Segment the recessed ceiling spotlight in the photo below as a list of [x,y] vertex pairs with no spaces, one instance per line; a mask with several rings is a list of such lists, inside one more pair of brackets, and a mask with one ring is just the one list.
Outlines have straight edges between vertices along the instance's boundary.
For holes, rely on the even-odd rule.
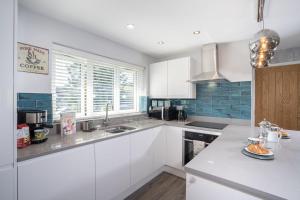
[[163,41],[159,41],[158,44],[160,45],[164,45],[166,43]]
[[195,35],[199,35],[200,33],[200,31],[194,31],[193,34]]
[[126,27],[128,30],[133,30],[135,27],[135,25],[133,24],[127,24]]

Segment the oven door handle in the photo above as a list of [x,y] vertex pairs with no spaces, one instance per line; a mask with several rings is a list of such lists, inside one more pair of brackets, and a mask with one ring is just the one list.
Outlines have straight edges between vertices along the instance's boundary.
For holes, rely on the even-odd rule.
[[183,140],[189,142],[193,142],[195,140],[187,139],[184,138]]
[[[195,141],[195,140],[187,139],[183,139],[183,141],[191,142]],[[211,144],[210,143],[202,141],[203,140],[196,140],[197,141],[201,141],[205,143],[207,145]]]

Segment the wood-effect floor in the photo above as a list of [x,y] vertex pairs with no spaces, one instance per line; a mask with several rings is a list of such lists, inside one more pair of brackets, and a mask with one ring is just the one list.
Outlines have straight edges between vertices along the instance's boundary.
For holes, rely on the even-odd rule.
[[184,179],[178,177],[165,172],[163,172],[141,188],[137,191],[125,199],[128,200],[185,200],[185,189],[186,183]]

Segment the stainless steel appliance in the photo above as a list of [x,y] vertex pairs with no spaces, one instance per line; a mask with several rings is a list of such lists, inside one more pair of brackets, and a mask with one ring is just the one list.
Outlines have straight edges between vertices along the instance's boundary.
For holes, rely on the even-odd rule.
[[[187,127],[194,127],[205,128],[205,130],[195,129],[188,129],[184,130],[183,137],[183,150],[182,161],[182,165],[185,165],[190,161],[200,152],[205,148],[212,142],[221,134],[220,130],[224,129],[227,125],[227,124],[214,123],[208,122],[202,122],[197,121],[186,124]],[[207,130],[207,129],[211,129],[212,130]]]
[[205,133],[198,132],[184,131],[183,142],[183,165],[185,165],[190,161],[201,151],[205,148],[213,141],[218,137],[217,135],[213,135]]
[[219,123],[207,122],[197,121],[193,121],[195,122],[191,122],[185,125],[188,126],[197,127],[204,128],[213,129],[220,130],[224,129],[228,124]]
[[18,123],[37,124],[45,124],[47,121],[47,111],[45,110],[19,110],[18,113]]
[[159,119],[168,121],[172,120],[176,120],[178,116],[178,110],[177,112],[176,107],[170,107],[166,108],[162,107],[156,107],[152,109],[150,109],[148,115],[149,117]]
[[183,106],[177,106],[176,109],[177,107],[178,114],[177,119],[178,121],[182,121],[182,122],[186,120],[187,118],[187,112],[185,111]]

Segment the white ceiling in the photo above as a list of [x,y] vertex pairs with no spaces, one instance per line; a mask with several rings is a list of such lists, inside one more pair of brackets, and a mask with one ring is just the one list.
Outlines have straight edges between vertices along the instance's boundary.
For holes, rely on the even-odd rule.
[[[156,58],[162,58],[183,51],[197,47],[207,43],[215,42],[220,43],[248,39],[262,27],[256,21],[256,6],[257,0],[50,0],[19,0],[21,4],[29,9],[47,16],[64,22],[138,50]],[[270,28],[278,32],[282,39],[281,48],[300,46],[300,0],[274,0],[266,5],[265,27]],[[133,30],[126,30],[126,24],[135,24],[136,28]],[[201,35],[193,35],[192,32],[200,29]],[[164,41],[165,45],[158,45],[158,41]]]

